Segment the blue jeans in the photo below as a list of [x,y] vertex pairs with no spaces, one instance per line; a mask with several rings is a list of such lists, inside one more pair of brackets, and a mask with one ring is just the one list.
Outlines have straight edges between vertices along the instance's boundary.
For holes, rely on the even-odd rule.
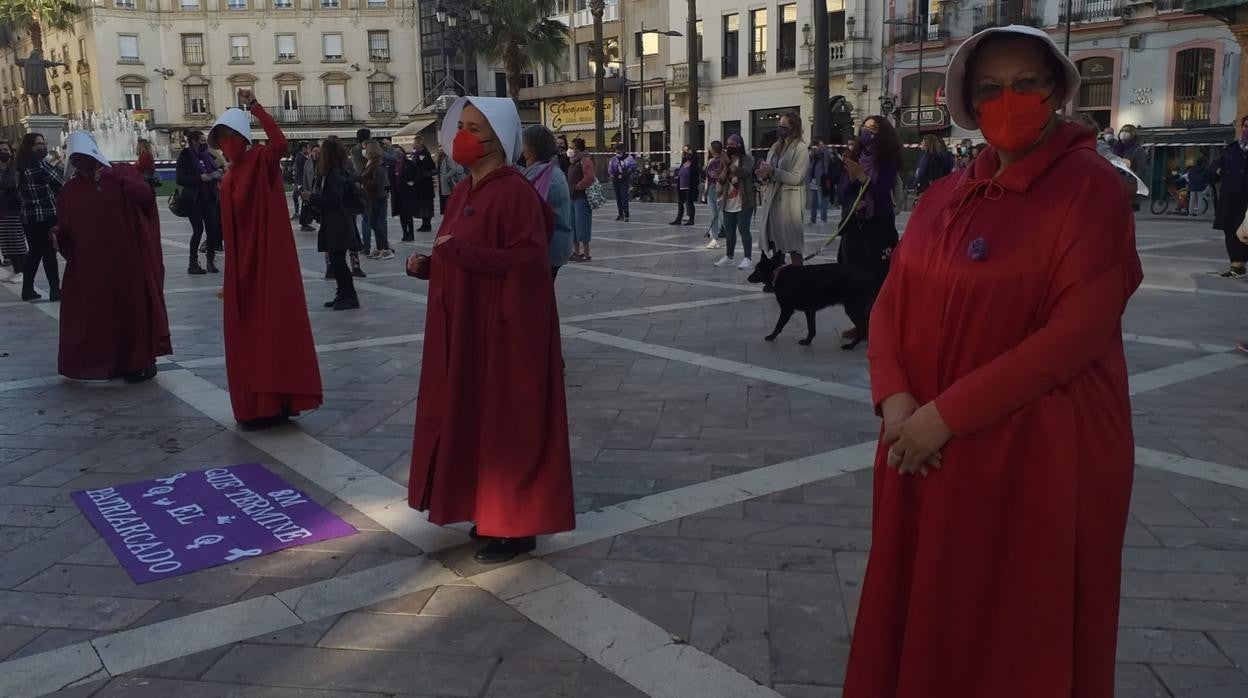
[[590,242],[592,235],[592,213],[587,198],[583,197],[572,199],[573,219],[574,241],[580,243],[586,243]]
[[823,223],[827,223],[829,204],[829,198],[825,196],[821,190],[808,190],[808,205],[810,212],[810,224],[816,223],[816,214],[819,213]]
[[708,185],[707,192],[707,202],[711,217],[710,224],[707,235],[712,238],[724,237],[724,231],[721,225],[721,212],[717,197],[716,187]]
[[626,218],[630,216],[629,205],[629,182],[626,180],[617,180],[613,182],[617,208],[617,215]]
[[754,207],[737,212],[723,211],[723,230],[726,234],[727,238],[726,256],[731,259],[734,255],[738,235],[740,236],[744,258],[749,259],[752,254],[752,245],[751,226],[754,213]]
[[389,249],[387,230],[388,219],[387,214],[388,198],[369,200],[366,218],[376,242],[375,249],[380,250]]

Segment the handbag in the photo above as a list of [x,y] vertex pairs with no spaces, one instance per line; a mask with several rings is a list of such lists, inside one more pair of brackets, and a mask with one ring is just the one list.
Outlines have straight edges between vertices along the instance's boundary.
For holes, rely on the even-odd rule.
[[183,190],[178,186],[169,197],[167,201],[167,209],[176,216],[181,218],[185,218],[189,216],[189,211],[183,198]]
[[594,182],[585,189],[585,193],[589,208],[593,210],[600,208],[606,204],[606,198],[604,189],[601,183],[595,179]]

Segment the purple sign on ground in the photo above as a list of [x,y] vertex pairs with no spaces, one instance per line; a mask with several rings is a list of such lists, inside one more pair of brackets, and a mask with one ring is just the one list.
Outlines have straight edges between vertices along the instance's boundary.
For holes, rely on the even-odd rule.
[[142,584],[270,553],[282,549],[355,534],[355,529],[260,464],[250,463],[233,466],[178,473],[168,477],[93,490],[73,492],[73,498],[137,584]]

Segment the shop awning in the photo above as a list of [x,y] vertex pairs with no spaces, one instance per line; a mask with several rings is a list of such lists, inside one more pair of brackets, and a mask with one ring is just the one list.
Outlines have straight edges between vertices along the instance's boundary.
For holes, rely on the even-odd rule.
[[417,118],[401,128],[393,134],[393,138],[413,137],[422,133],[431,126],[436,123],[438,117],[431,115],[417,117]]
[[1223,145],[1235,139],[1234,127],[1230,125],[1213,125],[1211,126],[1138,128],[1137,132],[1141,143],[1145,145]]

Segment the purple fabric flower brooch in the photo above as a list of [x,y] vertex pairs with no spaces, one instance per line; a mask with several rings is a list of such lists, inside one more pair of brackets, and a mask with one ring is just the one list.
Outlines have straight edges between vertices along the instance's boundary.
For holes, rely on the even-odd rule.
[[967,249],[967,257],[973,261],[983,261],[989,257],[989,250],[988,245],[985,239],[981,237],[971,241]]

